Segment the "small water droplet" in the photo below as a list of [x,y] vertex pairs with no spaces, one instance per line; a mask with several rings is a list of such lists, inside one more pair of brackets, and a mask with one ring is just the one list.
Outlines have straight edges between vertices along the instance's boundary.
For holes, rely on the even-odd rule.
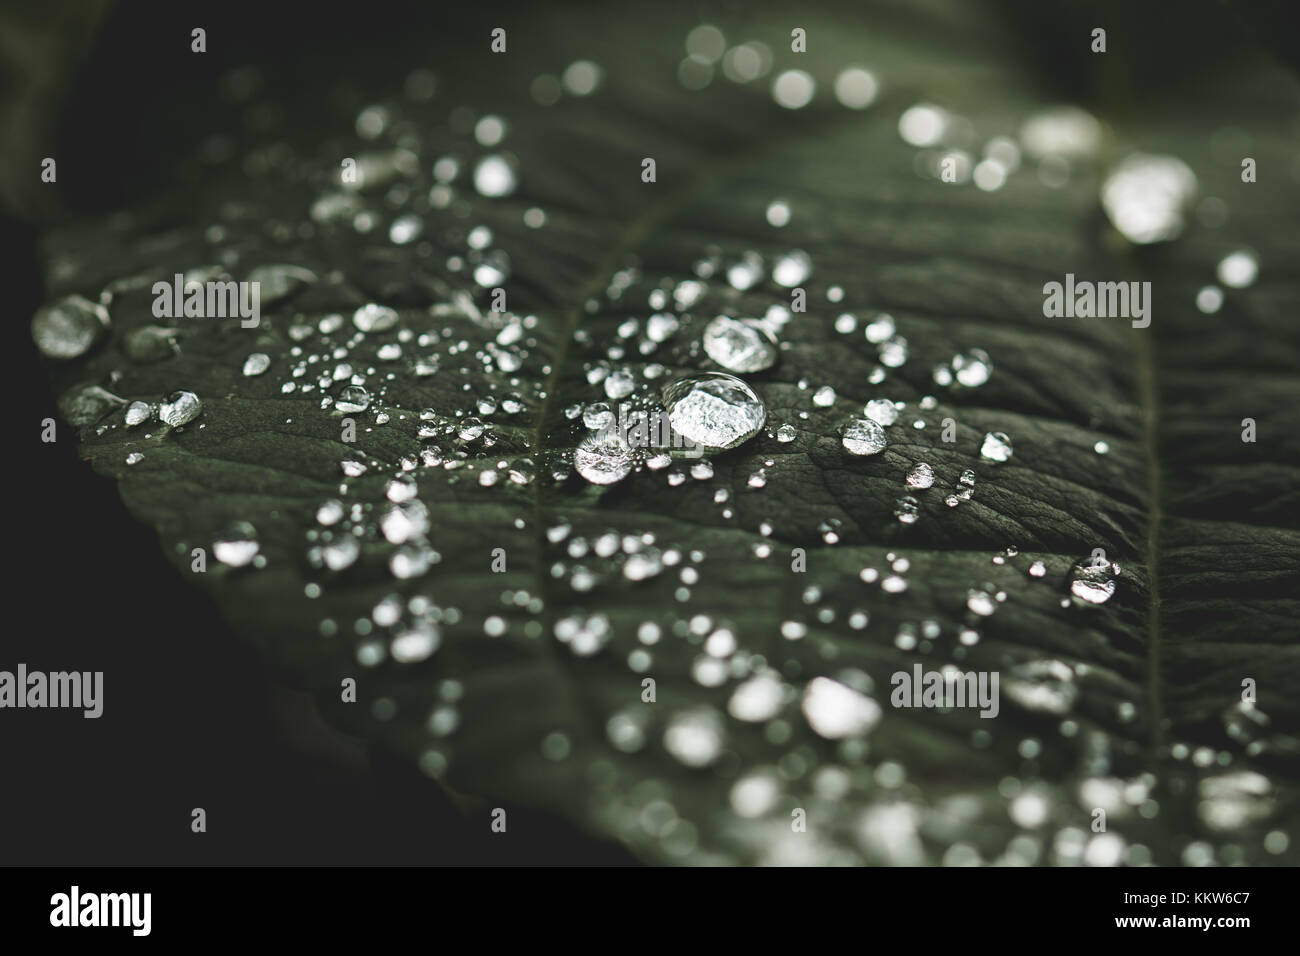
[[264,353],[253,353],[247,357],[243,367],[243,375],[247,377],[252,377],[260,375],[266,372],[270,365],[270,359],[268,355]]

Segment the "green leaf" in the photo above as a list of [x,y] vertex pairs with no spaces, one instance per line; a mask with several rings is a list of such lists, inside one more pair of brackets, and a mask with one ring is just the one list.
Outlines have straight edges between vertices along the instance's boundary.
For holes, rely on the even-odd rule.
[[[1053,103],[1003,23],[977,21],[960,5],[904,3],[871,20],[800,14],[815,54],[792,54],[784,17],[718,22],[730,42],[762,40],[774,64],[764,79],[682,88],[683,39],[698,23],[674,9],[511,17],[509,53],[494,57],[478,23],[450,31],[437,46],[437,92],[427,103],[393,88],[331,98],[327,118],[299,124],[295,93],[264,92],[252,105],[288,118],[282,135],[235,134],[228,160],[183,167],[141,208],[52,230],[44,242],[52,299],[111,288],[112,337],[87,359],[50,366],[61,391],[96,383],[128,401],[155,403],[181,388],[200,396],[203,414],[184,427],[126,426],[119,408],[81,429],[83,451],[183,569],[203,547],[209,568],[194,577],[277,668],[315,689],[325,715],[492,807],[542,807],[658,862],[1295,862],[1265,837],[1295,812],[1295,528],[1296,286],[1283,276],[1298,251],[1286,214],[1300,198],[1292,154],[1296,83],[1261,66],[1231,93],[1183,85],[1180,97],[1115,97],[1098,156],[1075,160],[1065,185],[1048,187],[1028,154],[995,192],[917,173],[928,153],[900,139],[899,115],[925,101],[963,119],[973,155]],[[765,402],[767,425],[755,440],[710,458],[712,477],[692,478],[689,459],[600,488],[571,473],[566,458],[587,431],[571,411],[609,398],[596,370],[633,372],[640,397],[710,364],[698,341],[713,316],[759,317],[791,301],[771,267],[794,249],[811,257],[807,312],[790,315],[775,368],[743,377]],[[1131,149],[1179,156],[1231,214],[1217,230],[1192,219],[1179,241],[1134,251],[1106,223],[1097,201],[1102,176]],[[242,281],[277,263],[310,270],[317,278],[265,307],[255,330],[230,319],[154,319],[152,283],[213,265]],[[1065,277],[1153,282],[1153,323],[1044,317],[1043,284]],[[891,676],[915,667],[999,673],[1000,712],[891,707]],[[436,562],[405,578],[381,529],[391,479],[414,478]],[[1240,245],[1256,251],[1261,277],[1208,316],[1194,306],[1220,258]],[[383,156],[391,175],[348,194],[354,210],[328,222],[311,214],[347,157]],[[871,399],[905,403],[880,455],[850,456],[838,432]],[[1070,597],[1071,570],[1098,548],[1120,568],[1112,598],[1098,605]],[[540,105],[535,80],[586,59],[604,69],[596,91]],[[831,92],[840,69],[870,67],[882,90],[867,110],[846,109]],[[933,370],[975,350],[986,352],[994,372],[978,387],[936,384]],[[129,358],[130,333],[152,323],[178,328],[176,353],[152,362]],[[507,156],[519,187],[501,199],[477,194],[473,168],[488,153]],[[806,69],[818,90],[805,109],[774,103],[772,77]],[[907,361],[887,366],[863,330],[883,313],[893,318]],[[865,696],[882,711],[869,731],[829,740],[826,715],[852,718]],[[247,535],[251,523],[260,559],[232,568],[214,559],[214,542]],[[1245,136],[1261,182],[1243,185],[1229,135],[1206,130],[1207,116]],[[397,327],[361,334],[350,319],[367,302],[398,310]],[[754,698],[775,687],[780,697],[764,720],[737,719],[739,686]],[[354,565],[332,571],[311,554],[349,538],[360,544]],[[363,413],[326,407],[356,375],[373,400]],[[490,114],[508,125],[500,146],[477,145],[472,121]],[[682,328],[661,344],[643,335],[652,313],[674,313]],[[763,277],[742,291],[725,271],[756,252]],[[1001,464],[980,456],[987,433],[1008,434],[1015,453]],[[360,139],[356,114],[370,104],[388,111],[381,133]],[[490,250],[508,255],[508,278],[474,280]],[[390,240],[391,224],[413,214],[423,232],[405,245]],[[922,461],[935,472],[930,489],[907,488],[904,476]],[[400,663],[419,637],[439,639],[428,658]],[[964,471],[975,472],[974,495],[949,506]],[[704,294],[683,309],[672,295],[694,280]],[[419,463],[430,442],[460,467]],[[348,516],[322,525],[317,509],[335,499]],[[434,163],[455,157],[457,176],[440,187]],[[488,311],[495,285],[508,290],[508,315]],[[789,225],[768,224],[772,201],[789,203]],[[243,374],[250,353],[269,356],[267,373]],[[360,450],[368,469],[356,478],[340,470]],[[486,426],[477,439],[457,434],[471,415]],[[346,677],[358,680],[358,703],[339,699]],[[1240,441],[1245,417],[1258,421],[1258,442]],[[1257,682],[1257,705],[1241,705],[1245,678]],[[344,417],[357,421],[356,444],[342,441]],[[644,157],[656,159],[656,182],[641,181]],[[910,494],[916,522],[895,516]]]

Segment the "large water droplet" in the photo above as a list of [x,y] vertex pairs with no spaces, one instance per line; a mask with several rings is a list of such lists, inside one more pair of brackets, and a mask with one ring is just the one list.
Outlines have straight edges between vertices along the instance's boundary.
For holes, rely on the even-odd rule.
[[720,373],[702,373],[677,380],[664,388],[663,399],[671,427],[677,433],[692,442],[710,449],[729,449],[737,447],[755,436],[765,423],[766,417],[765,407],[754,391],[743,381],[733,376]]

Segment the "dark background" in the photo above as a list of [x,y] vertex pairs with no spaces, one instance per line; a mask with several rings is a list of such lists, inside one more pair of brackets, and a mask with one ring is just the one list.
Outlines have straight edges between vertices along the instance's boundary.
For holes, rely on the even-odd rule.
[[[226,122],[217,80],[231,66],[258,63],[269,85],[309,83],[324,61],[348,72],[364,88],[392,88],[418,60],[396,50],[435,49],[448,23],[502,16],[501,5],[284,4],[66,3],[0,4],[0,175],[0,220],[9,360],[4,413],[12,434],[4,470],[10,480],[5,528],[7,620],[0,638],[0,669],[104,670],[106,710],[100,720],[84,720],[79,712],[7,710],[0,717],[0,864],[620,864],[632,861],[620,848],[594,842],[557,820],[510,808],[509,836],[490,833],[488,807],[459,805],[412,767],[388,761],[323,725],[306,695],[269,681],[260,659],[224,626],[214,604],[164,560],[154,532],[129,518],[113,484],[78,461],[70,428],[55,445],[39,442],[39,424],[56,406],[28,331],[28,319],[45,297],[35,249],[38,229],[47,222],[129,205],[208,132]],[[1297,35],[1287,3],[1086,4],[1044,1],[989,3],[990,15],[1016,18],[1030,59],[1041,64],[1046,92],[1086,102],[1106,80],[1101,71],[1121,66],[1141,82],[1169,82],[1237,49],[1251,34],[1294,66]],[[1113,28],[1123,22],[1133,43],[1158,31],[1179,33],[1179,61],[1160,63],[1117,50],[1100,65],[1073,40],[1096,24]],[[59,189],[39,184],[39,158],[58,157]],[[208,54],[191,55],[189,33],[195,25],[207,29]],[[208,833],[190,833],[190,809],[207,810]],[[738,3],[698,4],[702,19],[737,9]],[[311,103],[290,122],[311,125]]]

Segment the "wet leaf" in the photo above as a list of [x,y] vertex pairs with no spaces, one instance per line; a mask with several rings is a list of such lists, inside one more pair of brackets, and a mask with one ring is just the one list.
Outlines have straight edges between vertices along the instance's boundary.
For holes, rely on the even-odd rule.
[[[208,571],[194,575],[275,666],[314,687],[326,715],[488,805],[541,807],[660,862],[1180,863],[1294,860],[1273,838],[1295,806],[1295,433],[1285,418],[1297,402],[1293,223],[1296,84],[1273,73],[1242,74],[1239,88],[1266,91],[1230,113],[1222,92],[1185,85],[1180,97],[1101,101],[1096,155],[1037,157],[1015,145],[1024,123],[1054,104],[1006,23],[976,21],[960,6],[905,4],[879,20],[807,15],[817,55],[792,55],[782,18],[719,22],[731,50],[717,63],[682,60],[693,21],[674,10],[518,18],[508,58],[492,56],[477,24],[439,38],[434,96],[425,80],[337,97],[328,117],[235,139],[230,157],[179,170],[146,205],[49,232],[45,244],[51,301],[73,294],[108,305],[112,337],[88,358],[50,366],[62,392],[93,385],[129,401],[201,412],[128,427],[129,407],[93,401],[82,450],[185,569],[204,548]],[[663,384],[719,367],[700,341],[717,315],[764,320],[781,345],[774,365],[742,375],[766,409],[760,434],[736,448],[592,485],[571,470],[589,406],[658,398]],[[1109,227],[1097,199],[1105,171],[1133,150],[1179,157],[1230,213],[1218,227],[1202,202],[1175,243],[1134,249]],[[1043,284],[1069,275],[1105,281],[1152,281],[1154,322],[1045,317]],[[155,316],[153,282],[221,276],[262,281],[261,321]],[[998,673],[999,711],[894,707],[892,677],[918,668]],[[1194,305],[1222,257],[1240,245],[1255,250],[1261,275],[1210,316]],[[836,78],[855,65],[871,69],[880,92],[864,110],[836,101]],[[126,347],[146,325],[174,328],[175,347],[145,361]],[[884,428],[885,448],[851,455],[843,428],[865,418]],[[251,105],[297,117],[293,91],[266,90]],[[1271,178],[1242,184],[1234,134]],[[771,68],[748,83],[731,79],[763,58]],[[345,159],[356,159],[362,182],[339,182]],[[1258,421],[1258,442],[1240,441],[1245,417]],[[347,677],[357,679],[358,703],[339,700]],[[1241,705],[1244,679],[1257,682],[1257,704]],[[793,288],[807,292],[806,312],[790,312]],[[493,289],[506,289],[508,312],[492,311]],[[1207,115],[1239,132],[1207,135]],[[855,74],[840,98],[865,95]],[[945,157],[965,174],[942,182]]]

